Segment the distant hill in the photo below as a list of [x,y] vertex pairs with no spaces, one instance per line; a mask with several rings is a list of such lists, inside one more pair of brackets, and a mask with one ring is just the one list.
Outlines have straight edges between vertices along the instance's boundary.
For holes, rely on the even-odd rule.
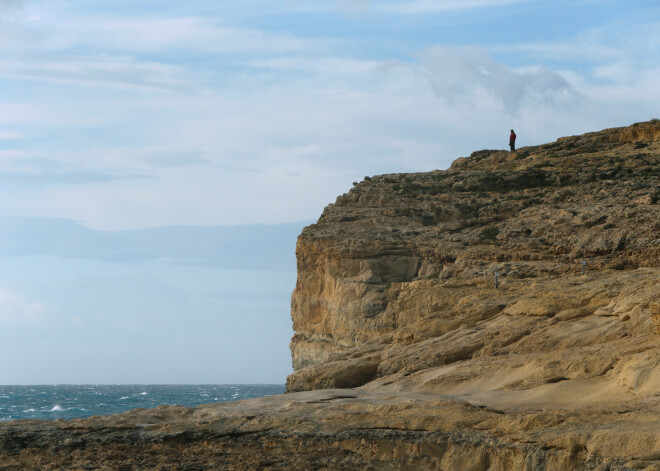
[[273,225],[258,224],[250,225],[208,227],[198,226],[177,226],[121,231],[101,231],[89,229],[72,220],[53,218],[37,218],[3,217],[0,221],[0,256],[53,255],[70,258],[80,258],[122,262],[135,262],[153,259],[168,258],[183,263],[196,264],[233,269],[278,270],[295,270],[295,247],[297,235],[308,222]]

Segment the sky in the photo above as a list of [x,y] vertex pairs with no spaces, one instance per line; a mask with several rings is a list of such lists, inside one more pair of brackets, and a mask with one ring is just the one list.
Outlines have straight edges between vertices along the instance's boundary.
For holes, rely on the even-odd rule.
[[282,383],[291,369],[288,344],[291,334],[289,296],[295,284],[295,236],[338,197],[366,175],[446,169],[454,159],[480,149],[506,149],[509,129],[516,129],[518,147],[546,143],[565,136],[657,118],[660,105],[660,6],[656,0],[318,0],[168,1],[0,0],[0,384],[83,383]]

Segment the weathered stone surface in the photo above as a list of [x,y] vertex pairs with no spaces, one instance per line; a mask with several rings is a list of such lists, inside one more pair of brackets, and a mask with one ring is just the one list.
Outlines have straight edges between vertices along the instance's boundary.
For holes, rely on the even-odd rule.
[[[561,314],[558,319],[569,323],[586,322],[582,317],[631,314],[611,309],[610,303],[625,304],[630,310],[646,308],[647,333],[654,329],[647,307],[657,285],[660,262],[660,206],[656,203],[660,194],[660,122],[652,122],[561,139],[554,143],[521,149],[517,152],[481,151],[456,161],[449,171],[378,176],[364,180],[326,209],[318,222],[304,230],[297,244],[299,282],[292,296],[292,316],[296,333],[291,343],[294,370],[290,390],[317,388],[313,382],[298,381],[298,376],[315,377],[304,369],[329,361],[336,364],[346,352],[376,343],[383,348],[379,376],[466,360],[494,349],[489,339],[513,335],[507,328],[487,332],[491,315],[511,318],[512,329],[518,317],[537,317],[530,328],[553,328],[541,324]],[[623,281],[633,269],[640,275],[628,281],[645,294],[631,299]],[[460,333],[476,327],[484,330],[474,342],[467,340],[476,334]],[[493,291],[494,271],[499,270],[500,291]],[[586,276],[581,277],[582,259],[586,262]],[[625,324],[615,325],[610,330],[617,333]],[[549,347],[542,342],[534,347],[540,350]],[[480,310],[474,303],[488,304]]]
[[[378,359],[377,378],[367,380],[364,389],[395,388],[397,392],[422,391],[503,410],[546,410],[573,409],[576,417],[592,417],[612,408],[626,409],[634,398],[657,408],[660,397],[660,244],[660,122],[652,122],[561,139],[554,143],[507,152],[481,151],[456,161],[447,172],[375,176],[358,184],[326,209],[317,223],[305,229],[298,240],[299,282],[293,295],[292,312],[296,334],[291,344],[295,371],[288,379],[289,391],[322,388],[315,371],[324,371],[323,384],[328,384],[333,370],[340,371],[341,362],[356,362],[362,353]],[[660,458],[660,430],[654,429],[653,457]],[[325,338],[323,355],[314,355],[315,338]],[[605,437],[598,446],[607,456],[614,443]],[[499,289],[495,289],[495,271],[499,272]],[[366,310],[365,300],[378,299]],[[624,420],[626,427],[635,428],[635,423]],[[537,421],[546,414],[536,412]]]
[[660,141],[660,121],[565,138],[550,144],[509,152],[485,150],[456,160],[448,171],[368,177],[326,209],[317,223],[303,230],[297,244],[298,280],[292,299],[293,338],[291,344],[294,371],[287,380],[288,394],[233,403],[200,406],[195,408],[165,407],[73,421],[22,421],[0,424],[0,469],[100,469],[353,470],[357,469],[471,471],[660,471]]
[[[191,408],[161,406],[153,410],[135,410],[123,414],[68,421],[17,421],[0,425],[0,468],[5,470],[114,469],[170,469],[174,470],[219,469],[233,470],[290,469],[334,469],[495,470],[546,471],[652,469],[658,462],[659,408],[642,400],[632,401],[623,409],[616,407],[580,412],[573,407],[536,410],[498,409],[423,392],[404,392],[385,387],[312,391],[224,404],[208,405]],[[546,387],[559,388],[563,382],[549,383]]]
[[654,323],[654,332],[660,334],[660,301],[656,301],[650,304],[650,309],[651,313]]

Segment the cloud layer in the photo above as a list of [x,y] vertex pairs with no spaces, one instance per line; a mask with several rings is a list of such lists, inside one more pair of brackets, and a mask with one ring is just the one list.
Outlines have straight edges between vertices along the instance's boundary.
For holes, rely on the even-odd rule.
[[579,93],[559,74],[546,67],[537,67],[520,70],[514,70],[496,62],[485,50],[476,48],[450,48],[437,46],[421,54],[422,62],[429,72],[430,78],[438,95],[451,104],[467,101],[477,110],[484,105],[477,100],[493,101],[503,106],[509,115],[516,116],[521,106],[538,106],[567,103],[576,103],[579,99]]
[[271,225],[260,224],[243,226],[212,227],[178,226],[126,231],[95,231],[70,220],[51,218],[22,218],[0,217],[0,257],[23,256],[51,256],[123,263],[136,263],[152,260],[166,259],[181,264],[201,265],[221,269],[276,271],[295,271],[295,245],[297,237],[306,223]]
[[[610,1],[612,20],[580,29],[575,19],[573,35],[548,38],[547,24],[529,24],[526,38],[509,37],[497,28],[501,16],[561,12],[565,6],[510,0],[432,1],[361,3],[359,15],[333,15],[306,1],[277,6],[256,0],[252,5],[225,7],[203,1],[191,2],[184,11],[165,1],[156,12],[145,6],[124,10],[119,2],[93,10],[73,2],[4,2],[0,46],[0,182],[0,215],[71,218],[103,230],[173,225],[212,225],[283,222],[315,218],[325,205],[365,175],[446,168],[453,159],[479,148],[504,146],[508,129],[516,128],[522,145],[549,141],[559,136],[650,119],[660,103],[655,78],[660,70],[652,59],[660,42],[659,25],[645,20],[644,12]],[[428,28],[431,20],[472,33],[475,45],[443,44],[434,38],[442,28]],[[498,43],[479,44],[479,35],[498,31]],[[262,14],[252,14],[257,3]]]
[[42,303],[34,301],[28,299],[22,294],[9,287],[0,286],[0,325],[19,325],[25,323],[34,324],[41,319],[45,308]]

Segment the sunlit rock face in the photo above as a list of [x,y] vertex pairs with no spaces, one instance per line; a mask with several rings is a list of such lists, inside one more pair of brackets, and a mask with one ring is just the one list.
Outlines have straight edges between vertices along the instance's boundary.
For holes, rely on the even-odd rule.
[[[291,343],[294,371],[287,380],[288,391],[358,387],[362,390],[395,395],[428,394],[503,411],[495,422],[517,421],[507,414],[526,414],[529,420],[551,421],[570,412],[581,425],[579,434],[563,440],[561,447],[580,449],[584,460],[589,456],[615,456],[643,469],[660,458],[660,170],[660,121],[559,139],[553,143],[511,152],[485,150],[456,160],[448,171],[368,177],[327,207],[317,223],[306,228],[298,239],[298,282],[292,297],[292,316],[295,333]],[[554,444],[560,429],[550,425],[535,437]],[[645,451],[636,447],[641,436],[648,437]],[[547,468],[476,467],[471,469],[543,469]],[[574,463],[546,469],[582,469]],[[603,431],[611,428],[620,430],[616,437]],[[511,428],[501,433],[520,435]]]
[[[294,372],[288,379],[289,390],[360,386],[389,375],[439,368],[437,374],[458,369],[476,377],[488,371],[488,361],[499,365],[506,356],[528,356],[537,366],[507,387],[559,378],[575,379],[592,376],[602,362],[609,364],[630,349],[637,351],[641,338],[654,350],[657,316],[651,304],[659,292],[660,240],[660,142],[660,122],[654,121],[559,140],[555,143],[521,149],[516,152],[480,151],[455,161],[450,170],[413,174],[393,174],[367,178],[327,208],[317,223],[306,228],[297,241],[298,282],[292,297],[293,338],[291,344]],[[605,342],[614,342],[605,356],[588,354]]]
[[651,313],[654,323],[654,331],[656,334],[660,334],[660,301],[658,301],[650,305]]

